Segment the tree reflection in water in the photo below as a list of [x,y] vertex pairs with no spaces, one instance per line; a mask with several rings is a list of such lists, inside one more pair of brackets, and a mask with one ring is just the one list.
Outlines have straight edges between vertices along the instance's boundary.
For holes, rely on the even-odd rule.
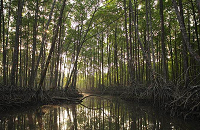
[[182,121],[177,119],[172,119],[161,113],[152,109],[151,107],[145,106],[140,105],[122,101],[117,98],[108,97],[110,100],[98,97],[90,97],[83,100],[85,101],[81,104],[62,105],[60,106],[46,105],[41,107],[37,109],[26,112],[20,112],[13,114],[0,116],[0,129],[5,130],[3,129],[14,130],[24,130],[22,129],[31,130],[83,130],[124,130],[150,130],[169,129],[180,130],[189,129],[187,130],[194,129],[199,129],[199,125]]

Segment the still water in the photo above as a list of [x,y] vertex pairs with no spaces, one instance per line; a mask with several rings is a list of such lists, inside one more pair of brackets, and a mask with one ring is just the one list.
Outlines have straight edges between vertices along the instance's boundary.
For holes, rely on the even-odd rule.
[[41,107],[29,110],[8,113],[0,114],[0,130],[200,130],[200,124],[197,122],[185,122],[179,119],[171,118],[162,113],[160,113],[151,107],[143,104],[143,105],[131,102],[126,102],[119,99],[120,98],[112,97],[105,96],[103,97],[89,97],[85,99],[81,104],[72,104],[68,105],[64,104],[58,106],[50,105],[41,106]]

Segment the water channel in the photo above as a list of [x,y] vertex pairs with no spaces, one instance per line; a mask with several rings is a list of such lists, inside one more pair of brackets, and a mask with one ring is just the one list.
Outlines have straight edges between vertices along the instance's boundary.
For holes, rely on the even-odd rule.
[[68,104],[56,105],[46,105],[35,108],[29,110],[25,110],[16,112],[2,113],[0,115],[0,130],[200,130],[200,123],[192,121],[190,122],[175,118],[172,118],[169,116],[156,110],[152,107],[148,105],[131,102],[127,102],[120,99],[116,97],[105,96],[103,97],[89,97],[85,99],[81,104],[74,104],[66,105]]

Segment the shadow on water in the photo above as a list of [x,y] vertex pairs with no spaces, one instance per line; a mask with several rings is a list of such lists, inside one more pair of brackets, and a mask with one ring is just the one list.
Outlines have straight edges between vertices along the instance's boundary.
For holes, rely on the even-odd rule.
[[193,122],[184,122],[183,120],[172,118],[156,111],[152,107],[139,104],[135,103],[126,102],[114,97],[87,97],[81,104],[61,105],[57,106],[51,105],[47,105],[39,107],[39,108],[24,112],[17,112],[13,114],[0,114],[0,130],[7,130],[36,130],[34,129],[41,130],[95,130],[99,129],[104,130],[162,130],[196,130],[200,129],[200,124]]

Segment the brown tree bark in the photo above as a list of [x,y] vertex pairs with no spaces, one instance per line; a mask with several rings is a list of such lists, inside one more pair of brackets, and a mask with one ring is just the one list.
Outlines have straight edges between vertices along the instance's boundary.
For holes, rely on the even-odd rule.
[[198,12],[199,14],[199,18],[200,16],[200,0],[196,0]]
[[[77,51],[76,58],[74,64],[75,65],[77,65],[80,52],[84,43],[86,43],[84,42],[88,40],[86,39],[88,32],[92,29],[90,27],[92,24],[92,22],[94,18],[94,16],[97,11],[97,7],[95,7],[95,9],[92,15],[92,17],[89,22],[89,24],[86,31],[85,30],[85,35],[84,33],[83,37],[81,37],[79,46],[77,47]],[[75,76],[74,73],[76,69],[75,66],[74,66],[71,72],[70,76],[67,81],[65,86],[67,89],[71,81],[71,78],[74,78],[71,76]]]
[[[6,47],[5,51],[6,49],[6,54],[7,54],[7,50],[9,38],[9,29],[10,21],[11,7],[11,0],[9,0],[9,4],[8,17],[7,27],[6,38]],[[6,82],[7,84],[5,85],[8,85],[9,80],[8,82],[9,77],[8,79],[9,71],[9,60],[6,60],[6,76],[7,74],[6,78]],[[7,56],[7,57],[8,57],[9,56]]]
[[[182,51],[183,57],[183,71],[186,72],[188,68],[188,63],[187,48],[186,43],[183,39],[183,47],[182,45],[183,49]],[[184,16],[183,13],[184,15],[183,8],[182,0],[179,0],[179,6],[181,19],[183,23],[184,27],[186,27],[185,24],[184,20]],[[190,37],[188,34],[188,42],[190,42]],[[185,80],[186,83],[186,87],[187,85],[187,76],[185,77],[186,81]]]
[[166,80],[167,82],[168,78],[167,63],[165,62],[167,62],[166,58],[166,54],[165,41],[164,43],[165,39],[165,36],[164,23],[163,7],[163,0],[160,0],[160,16],[161,22],[160,20],[161,24],[161,39],[162,53],[162,58],[163,68],[162,67],[163,71],[164,80]]
[[200,46],[198,33],[197,22],[195,12],[194,5],[192,0],[190,0],[190,1],[192,8],[193,17],[195,26],[195,33],[197,41],[198,47],[198,55],[200,55]]
[[51,8],[51,12],[50,12],[48,21],[47,21],[45,29],[43,33],[43,36],[41,44],[40,51],[37,61],[36,65],[35,66],[35,70],[34,74],[32,78],[33,78],[29,84],[29,86],[33,86],[31,85],[35,82],[33,82],[37,74],[37,71],[39,66],[40,60],[44,51],[43,49],[44,49],[45,40],[47,35],[47,31],[52,17],[53,11],[55,4],[56,0],[54,0],[54,1]]
[[104,54],[103,50],[104,46],[104,35],[102,31],[101,47],[101,65],[102,69],[101,67],[102,77],[102,85],[104,88]]
[[178,8],[177,4],[175,0],[172,0],[173,5],[175,10],[175,14],[176,13],[180,28],[183,38],[183,39],[187,46],[187,48],[189,52],[198,63],[200,66],[200,57],[193,49],[190,44],[186,29],[184,25],[184,22],[183,22],[179,11]]
[[19,46],[19,33],[21,26],[22,16],[23,2],[20,0],[18,0],[18,6],[17,17],[16,26],[15,41],[14,49],[13,58],[12,63],[13,61],[12,66],[10,79],[11,85],[16,85],[16,84],[15,80],[17,75],[16,74],[18,62]]
[[33,83],[29,83],[29,85],[33,85],[33,86],[28,86],[30,87],[34,87],[34,80],[35,80],[34,76],[35,76],[34,72],[35,74],[35,58],[36,48],[36,44],[37,40],[36,42],[37,38],[37,26],[38,12],[39,9],[38,0],[34,1],[36,2],[35,15],[35,17],[33,27],[33,41],[32,56],[32,60],[31,75],[29,81],[29,82],[33,82]]
[[117,75],[114,77],[116,77],[116,81],[114,81],[118,84],[116,85],[119,85],[119,81],[118,70],[118,58],[117,54],[118,52],[117,39],[117,26],[115,29],[115,37],[114,50],[114,59],[115,73],[113,74]]
[[[26,67],[25,72],[25,86],[29,85],[28,84],[28,74],[29,70],[28,67],[29,69],[28,65],[29,61],[28,55],[29,57],[29,45],[28,47],[29,43],[29,22],[28,20],[26,34],[27,34],[26,45],[26,55],[25,62],[26,60],[25,69]],[[27,17],[29,18],[29,13]]]
[[[7,69],[6,64],[6,51],[7,53],[6,49],[5,36],[5,27],[3,26],[5,26],[3,9],[4,8],[3,5],[3,0],[1,0],[1,4],[0,15],[0,44],[2,41],[3,51],[3,84],[6,85],[7,85],[7,81],[6,83],[7,80],[6,69],[7,71],[6,67]],[[2,24],[2,28],[1,30],[1,26]],[[2,34],[1,32],[2,30]]]
[[53,35],[52,43],[49,53],[48,57],[46,61],[45,67],[42,73],[42,74],[39,84],[39,89],[41,90],[42,89],[42,85],[44,81],[46,74],[46,72],[48,68],[51,58],[53,52],[55,47],[56,40],[58,35],[58,31],[62,21],[63,13],[66,3],[66,0],[64,0],[60,11],[60,14],[57,25],[54,36]]
[[130,62],[130,82],[132,85],[135,81],[135,66],[133,58],[134,56],[134,45],[132,41],[132,19],[130,7],[131,5],[130,0],[129,2],[129,36],[130,50],[130,60],[129,58]]
[[[59,51],[61,51],[62,37],[61,38],[62,34],[62,26],[61,26],[60,25],[59,37],[58,46],[57,44],[56,58],[55,72],[54,83],[53,84],[53,88],[57,88],[57,86],[58,84],[57,85],[58,79],[58,69],[59,65],[60,55],[61,52]],[[61,24],[62,25],[62,22]]]
[[129,49],[128,35],[127,22],[127,14],[126,7],[127,9],[126,4],[126,0],[124,0],[123,5],[124,3],[124,11],[125,15],[124,13],[125,18],[125,22],[124,25],[125,29],[126,43],[127,57],[127,79],[129,85],[130,68],[130,62]]
[[149,3],[148,9],[149,13],[149,21],[150,33],[150,37],[151,47],[152,55],[153,63],[153,67],[154,71],[156,69],[155,65],[156,67],[155,62],[155,51],[153,41],[153,37],[152,24],[152,19],[151,12],[150,1]]
[[[154,80],[156,80],[155,77],[155,72],[154,67],[153,69],[151,63],[150,59],[150,55],[147,54],[145,50],[144,45],[143,45],[141,40],[140,37],[139,30],[138,29],[138,25],[136,24],[136,20],[134,19],[133,20],[135,27],[135,29],[137,33],[137,35],[138,41],[142,51],[143,56],[147,63],[146,63],[149,69],[151,74],[153,74],[154,78]],[[129,7],[131,7],[132,17],[133,18],[135,18],[133,11],[133,7],[131,6]],[[132,5],[132,4],[131,0],[130,0],[130,4]]]

